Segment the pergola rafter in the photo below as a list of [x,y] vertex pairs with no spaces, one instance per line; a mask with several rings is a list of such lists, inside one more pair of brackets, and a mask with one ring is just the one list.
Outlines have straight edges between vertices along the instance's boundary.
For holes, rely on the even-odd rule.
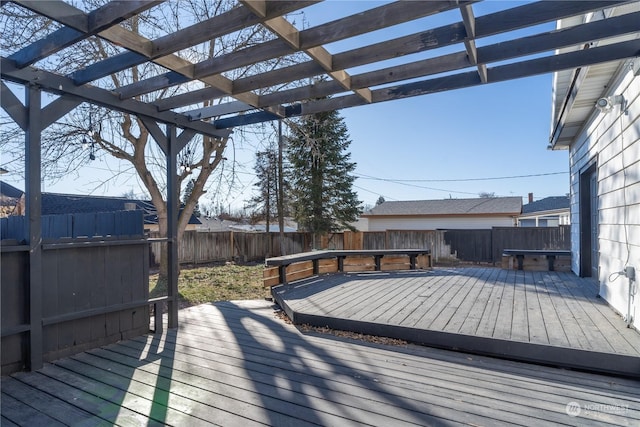
[[[96,34],[130,50],[98,62],[68,75],[78,86],[150,60],[171,71],[116,89],[122,100],[199,80],[206,88],[154,101],[157,111],[186,107],[199,102],[232,98],[230,102],[219,105],[189,109],[184,115],[191,121],[206,120],[221,116],[237,115],[214,121],[216,127],[231,127],[284,117],[291,117],[333,107],[342,108],[389,100],[439,91],[518,78],[562,69],[570,60],[555,61],[555,66],[536,66],[527,74],[520,71],[522,67],[490,67],[491,64],[611,37],[638,32],[638,15],[631,14],[557,31],[546,32],[480,47],[476,40],[624,3],[629,1],[537,2],[476,17],[473,10],[474,1],[395,2],[299,31],[281,15],[296,10],[302,10],[315,2],[275,2],[246,0],[240,6],[222,14],[155,40],[149,40],[116,26]],[[180,49],[252,25],[263,25],[276,35],[276,39],[198,63],[192,63],[174,54]],[[331,55],[324,45],[457,8],[462,21],[389,40],[385,40]],[[295,53],[304,52],[312,60],[232,81],[222,74],[229,71]],[[460,51],[389,67],[375,67],[386,60],[428,51],[457,44],[465,47]],[[278,85],[289,85],[306,79],[316,81],[261,95],[254,92]],[[454,75],[423,80],[419,86],[426,89],[415,91],[415,81],[403,86],[402,81],[442,74]],[[369,65],[374,69],[356,75],[347,69]],[[55,14],[50,17],[70,25],[72,20]],[[628,55],[633,46],[627,45],[625,49],[615,49],[620,55]],[[475,79],[464,70],[475,67],[479,80]],[[19,4],[35,9],[34,2],[19,0]],[[307,101],[330,96],[340,96],[331,100]],[[580,63],[595,63],[587,55]],[[600,61],[620,59],[605,55]],[[399,85],[392,88],[377,88],[395,83]],[[73,20],[75,27],[85,27]],[[327,81],[316,79],[327,75]],[[139,2],[149,7],[150,2]]]
[[[320,111],[331,106],[344,108],[409,96],[413,96],[560,70],[572,62],[568,60],[553,61],[555,65],[537,66],[524,73],[521,67],[488,67],[489,64],[639,31],[639,13],[632,13],[557,31],[551,31],[481,47],[476,46],[477,39],[595,10],[627,1],[537,2],[478,17],[473,16],[473,1],[410,2],[396,2],[300,31],[278,14],[300,9],[316,2],[282,2],[244,1],[245,5],[155,40],[148,40],[116,25],[126,17],[156,5],[158,1],[126,2],[127,8],[118,8],[111,3],[87,15],[61,1],[45,2],[16,0],[22,5],[72,27],[66,27],[10,56],[17,69],[42,56],[43,48],[56,33],[73,32],[78,40],[96,34],[131,50],[96,63],[67,76],[78,86],[145,61],[152,61],[175,70],[116,89],[116,93],[124,101],[149,92],[198,80],[209,87],[189,93],[155,101],[154,106],[159,112],[225,97],[236,98],[233,102],[187,111],[184,115],[189,123],[232,114],[242,115],[214,122],[216,127],[223,128]],[[207,37],[216,37],[260,22],[278,35],[277,39],[195,64],[178,57],[174,52],[188,45],[202,42]],[[460,10],[462,21],[448,25],[330,55],[321,42],[330,43],[410,20],[456,8]],[[306,52],[313,60],[232,81],[221,73],[296,52]],[[346,69],[378,63],[388,59],[435,49],[462,43],[465,50],[350,76]],[[375,87],[438,74],[457,72],[472,67],[477,69],[479,82],[466,72],[423,81],[419,86],[424,89],[415,92],[416,83],[381,89]],[[330,79],[258,96],[256,90],[316,77],[326,74]],[[620,55],[634,55],[633,44],[615,50]],[[342,95],[330,100],[307,102],[307,100]],[[608,55],[601,55],[599,61],[621,59]],[[581,64],[594,63],[591,55],[586,55]],[[52,51],[56,51],[68,44],[60,42]],[[489,74],[500,77],[490,81]],[[357,96],[343,95],[346,90]],[[264,112],[250,113],[258,108]]]

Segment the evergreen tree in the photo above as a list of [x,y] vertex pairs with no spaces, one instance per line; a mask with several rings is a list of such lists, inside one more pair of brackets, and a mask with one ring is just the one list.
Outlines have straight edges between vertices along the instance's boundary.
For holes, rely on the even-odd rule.
[[[188,181],[184,190],[183,197],[183,202],[185,205],[190,198],[194,188],[195,183],[195,179],[192,178],[192,179]],[[201,215],[200,207],[199,205],[199,201],[196,201],[193,211],[193,215],[199,218]]]
[[383,196],[379,196],[379,197],[376,202],[375,205],[377,206],[385,202],[386,201],[384,197]]
[[[269,226],[270,219],[277,217],[277,211],[279,190],[278,185],[278,152],[276,148],[271,147],[266,150],[256,153],[256,161],[254,168],[258,182],[254,184],[258,192],[250,201],[250,206],[255,209],[258,215],[265,218]],[[288,193],[286,180],[284,183],[285,195]],[[283,205],[285,208],[285,216],[286,214],[286,196]]]
[[360,202],[352,188],[355,177],[349,174],[356,168],[356,163],[350,161],[351,156],[348,150],[350,143],[346,125],[337,112],[331,111],[303,117],[296,125],[291,127],[291,134],[288,140],[287,155],[290,167],[291,202],[295,218],[300,228],[313,233],[314,237],[330,232],[353,228],[349,223],[355,221],[360,213]]

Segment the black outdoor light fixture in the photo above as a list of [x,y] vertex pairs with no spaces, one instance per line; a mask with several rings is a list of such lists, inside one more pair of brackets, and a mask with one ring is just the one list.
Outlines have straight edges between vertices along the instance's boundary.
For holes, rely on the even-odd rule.
[[[92,123],[91,114],[89,114],[89,129],[87,133],[91,139],[90,148],[89,159],[93,161],[94,160],[96,159],[95,152],[95,143],[93,127]],[[86,139],[86,135],[84,135],[82,141],[82,145],[84,151],[88,148],[89,148],[89,144]]]
[[179,168],[182,174],[186,171],[189,175],[190,174],[192,170],[191,164],[189,160],[191,156],[191,150],[187,149],[184,155],[180,156],[182,157]]

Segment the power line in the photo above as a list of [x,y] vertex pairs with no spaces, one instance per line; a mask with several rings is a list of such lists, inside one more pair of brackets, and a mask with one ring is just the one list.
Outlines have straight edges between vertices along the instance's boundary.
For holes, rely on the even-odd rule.
[[[473,195],[477,196],[478,192],[468,192],[451,190],[424,186],[409,183],[401,181],[382,179],[376,179],[378,180],[390,182],[400,185],[429,190],[438,191],[449,193],[453,193],[469,195]],[[356,175],[358,174],[353,174]]]
[[399,179],[383,178],[362,174],[353,174],[364,179],[378,180],[382,181],[402,183],[411,182],[464,182],[477,181],[500,180],[524,178],[548,176],[566,174],[570,173],[567,171],[565,172],[554,172],[534,174],[509,176],[495,177],[473,178],[447,179]]

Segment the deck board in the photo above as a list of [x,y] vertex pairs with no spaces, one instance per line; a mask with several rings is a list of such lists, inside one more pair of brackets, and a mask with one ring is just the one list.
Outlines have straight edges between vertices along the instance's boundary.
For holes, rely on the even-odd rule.
[[476,292],[469,298],[461,309],[467,311],[462,313],[461,320],[456,323],[456,327],[451,327],[451,331],[466,334],[475,334],[483,317],[484,313],[488,306],[491,295],[493,291],[495,279],[500,270],[496,269],[492,269],[487,276],[485,280],[479,281]]
[[495,328],[504,291],[507,274],[508,270],[499,269],[496,278],[491,283],[491,292],[483,311],[482,316],[478,325],[474,330],[463,331],[462,333],[469,333],[473,335],[488,337],[493,337],[495,332]]
[[[207,304],[180,310],[180,329],[120,342],[56,361],[37,372],[16,374],[2,380],[2,425],[247,425],[303,426],[308,425],[373,426],[454,425],[574,424],[585,425],[637,425],[640,421],[640,381],[564,370],[411,345],[387,346],[314,333],[304,333],[277,317],[274,306],[266,300]],[[568,417],[565,410],[570,400],[588,404],[624,406],[625,413],[583,413],[577,418]],[[414,275],[401,278],[397,285],[416,285]]]
[[[2,381],[2,387],[3,393],[7,393],[22,401],[30,401],[34,407],[42,408],[41,412],[52,419],[65,425],[81,422],[85,420],[94,420],[93,424],[97,426],[109,426],[111,424],[104,420],[96,422],[91,413],[75,407],[70,407],[64,404],[57,398],[49,394],[39,390],[35,390],[27,385],[13,378],[7,378]],[[3,404],[3,413],[5,408]],[[2,425],[5,425],[3,421]]]
[[[457,343],[472,337],[496,339],[497,345],[485,340],[468,341],[469,348],[476,352],[479,345],[487,347],[487,353],[507,357],[512,355],[520,360],[545,361],[544,346],[560,349],[551,356],[548,363],[555,363],[565,357],[569,360],[566,366],[570,366],[574,354],[564,350],[582,350],[580,366],[592,366],[585,352],[640,357],[640,333],[628,327],[603,299],[597,298],[597,284],[591,280],[577,278],[572,273],[505,270],[496,268],[468,267],[463,268],[437,268],[430,271],[322,276],[315,278],[313,284],[303,281],[275,291],[274,296],[309,322],[325,322],[333,327],[359,328],[375,335],[382,330],[390,336],[438,346],[444,336],[427,333],[436,332],[462,337],[448,339],[442,346],[448,348],[461,348]],[[520,343],[540,346],[530,360]],[[631,367],[638,363],[630,359],[609,358],[614,365],[622,361]],[[593,368],[606,366],[605,356],[594,356],[600,360],[593,363]],[[290,290],[299,296],[294,300],[289,300],[287,295]],[[306,298],[300,298],[298,286],[305,288]],[[508,342],[518,343],[518,347],[510,351]],[[339,308],[333,302],[325,303],[324,298],[334,301],[339,299]],[[318,285],[319,292],[313,295],[313,288]]]
[[558,312],[550,295],[544,280],[542,280],[542,273],[537,272],[533,275],[536,277],[536,290],[540,309],[540,313],[543,318],[538,321],[543,322],[547,336],[549,344],[557,346],[570,346],[569,341],[562,325]]

